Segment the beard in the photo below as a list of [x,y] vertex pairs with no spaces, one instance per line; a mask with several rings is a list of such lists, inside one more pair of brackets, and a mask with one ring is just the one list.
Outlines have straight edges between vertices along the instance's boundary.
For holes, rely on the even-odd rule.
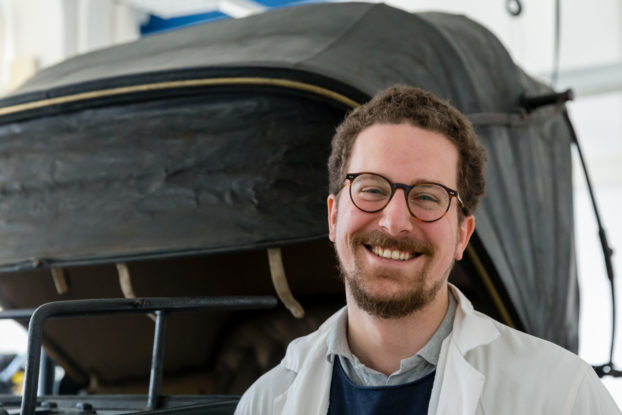
[[356,254],[357,250],[366,245],[395,249],[406,252],[417,252],[422,256],[433,257],[436,250],[429,242],[424,242],[408,238],[393,239],[382,233],[375,231],[369,233],[353,235],[349,247],[354,257],[354,268],[350,271],[346,270],[339,259],[339,266],[342,279],[349,289],[352,297],[360,309],[375,317],[386,319],[403,317],[422,309],[431,302],[446,283],[454,263],[453,259],[441,278],[436,280],[431,287],[426,287],[426,282],[432,280],[434,276],[430,275],[430,262],[428,261],[422,269],[402,277],[408,279],[408,286],[401,292],[387,296],[378,295],[370,292],[367,282],[372,279],[395,278],[395,270],[378,268],[366,270],[362,263],[361,256]]

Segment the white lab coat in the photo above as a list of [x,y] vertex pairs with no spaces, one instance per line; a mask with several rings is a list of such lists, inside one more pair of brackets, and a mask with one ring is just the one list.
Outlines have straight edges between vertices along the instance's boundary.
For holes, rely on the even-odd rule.
[[[458,302],[452,333],[443,341],[428,411],[430,415],[466,415],[609,414],[620,414],[619,409],[590,366],[574,354],[551,343],[509,328],[474,310],[471,304],[457,288],[450,286]],[[236,415],[292,414],[301,415],[326,415],[329,402],[332,364],[327,358],[326,340],[339,314],[345,312],[345,307],[327,320],[317,331],[293,341],[288,347],[286,355],[279,365],[261,377],[243,396],[236,410]]]

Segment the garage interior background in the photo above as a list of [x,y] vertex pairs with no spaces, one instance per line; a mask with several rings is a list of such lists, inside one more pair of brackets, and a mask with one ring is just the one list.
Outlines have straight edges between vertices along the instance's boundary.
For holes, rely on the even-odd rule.
[[[433,10],[463,14],[487,27],[500,39],[515,60],[526,72],[561,91],[567,88],[574,88],[576,98],[568,107],[587,160],[605,228],[613,249],[622,249],[622,218],[618,207],[622,199],[622,42],[622,2],[618,0],[583,1],[579,0],[508,0],[395,0],[384,2],[411,12]],[[0,96],[6,95],[37,71],[78,54],[122,43],[187,24],[201,24],[217,19],[242,17],[276,7],[294,7],[309,1],[280,0],[0,0]],[[608,360],[611,322],[610,295],[594,217],[582,173],[576,156],[574,175],[577,261],[581,296],[580,355],[591,364],[602,364]],[[2,321],[0,325],[0,353],[25,351],[26,343],[25,331],[14,323]],[[605,378],[604,382],[618,403],[622,407],[622,379]],[[614,362],[622,366],[622,338],[615,347]],[[620,277],[622,258],[614,254],[614,268]],[[617,284],[617,299],[622,298],[622,288]],[[622,301],[618,300],[618,315],[622,315]],[[520,7],[520,14],[512,15]]]

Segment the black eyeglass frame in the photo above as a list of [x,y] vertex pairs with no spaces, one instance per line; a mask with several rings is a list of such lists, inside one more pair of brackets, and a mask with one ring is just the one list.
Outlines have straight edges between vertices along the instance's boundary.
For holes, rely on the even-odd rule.
[[[458,192],[442,184],[434,182],[425,182],[409,185],[402,183],[394,183],[383,175],[372,172],[361,172],[357,173],[347,173],[344,180],[349,180],[349,195],[351,200],[355,207],[364,212],[369,213],[376,213],[382,211],[391,201],[397,189],[401,188],[404,192],[405,201],[409,212],[414,218],[421,222],[428,223],[436,222],[444,217],[450,209],[452,198],[456,198],[456,199],[463,209],[464,208],[464,204]],[[416,216],[412,211],[408,201],[408,196],[411,190],[417,186],[423,185],[430,184],[439,186],[447,192],[449,196],[449,202],[445,211],[439,218],[432,220],[424,220]],[[365,210],[357,205],[352,195],[352,184],[357,177],[364,174],[368,174],[380,177],[388,182],[391,187],[391,194],[384,206],[379,209],[371,211]]]

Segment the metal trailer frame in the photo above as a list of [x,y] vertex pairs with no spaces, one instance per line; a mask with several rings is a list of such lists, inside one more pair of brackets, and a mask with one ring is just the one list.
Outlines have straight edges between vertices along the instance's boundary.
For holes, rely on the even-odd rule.
[[[204,297],[112,299],[94,299],[59,301],[44,304],[35,309],[11,310],[0,312],[0,319],[30,320],[28,327],[28,342],[23,393],[20,404],[20,414],[24,415],[65,413],[67,402],[74,407],[67,412],[84,414],[95,413],[96,409],[126,407],[119,413],[162,414],[193,414],[204,413],[211,407],[225,404],[229,407],[234,407],[237,402],[237,397],[217,396],[165,396],[161,395],[165,350],[165,342],[168,314],[173,312],[207,310],[250,310],[271,308],[277,306],[277,298],[270,296],[233,296],[229,297]],[[49,396],[37,397],[44,323],[50,318],[77,316],[92,316],[116,314],[147,314],[154,312],[156,316],[148,395],[95,395],[94,399],[89,396]],[[13,396],[0,396],[4,406],[16,406],[20,398]],[[0,406],[0,415],[14,413]]]

